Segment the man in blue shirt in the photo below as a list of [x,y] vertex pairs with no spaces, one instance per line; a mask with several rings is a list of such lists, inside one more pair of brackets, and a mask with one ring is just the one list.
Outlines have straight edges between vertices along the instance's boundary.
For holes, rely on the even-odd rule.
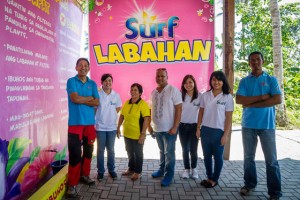
[[244,153],[244,181],[245,185],[241,188],[240,193],[242,195],[249,195],[256,186],[257,184],[257,177],[255,161],[255,155],[258,138],[259,136],[265,159],[268,191],[271,200],[279,199],[282,195],[281,188],[281,178],[279,165],[277,159],[275,132],[276,125],[275,124],[276,117],[275,112],[275,105],[281,103],[281,92],[276,78],[262,71],[262,66],[264,61],[263,56],[260,52],[253,52],[248,56],[249,65],[252,71],[252,73],[240,81],[239,87],[236,96],[236,103],[243,105],[242,130]]
[[86,184],[91,185],[96,182],[89,178],[93,148],[93,144],[96,138],[95,125],[94,107],[99,105],[99,96],[96,83],[87,77],[90,68],[88,59],[82,58],[78,58],[76,65],[76,71],[79,73],[74,77],[70,78],[67,82],[68,104],[69,110],[68,133],[69,166],[68,175],[68,183],[69,187],[67,193],[68,197],[77,197],[76,186],[78,185],[79,179]]

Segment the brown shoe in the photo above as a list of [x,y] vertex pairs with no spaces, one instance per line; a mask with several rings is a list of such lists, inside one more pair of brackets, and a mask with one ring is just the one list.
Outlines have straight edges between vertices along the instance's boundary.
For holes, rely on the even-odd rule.
[[124,176],[128,176],[134,173],[134,171],[131,171],[129,168],[121,174]]
[[138,180],[141,176],[141,174],[135,173],[131,176],[131,180],[133,181]]

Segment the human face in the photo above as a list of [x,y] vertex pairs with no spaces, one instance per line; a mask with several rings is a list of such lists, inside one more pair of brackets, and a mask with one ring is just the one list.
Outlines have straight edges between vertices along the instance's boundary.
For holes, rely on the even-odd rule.
[[215,76],[213,76],[211,82],[211,84],[213,88],[213,90],[218,91],[222,91],[223,81],[222,80],[218,80]]
[[76,71],[78,72],[78,76],[81,77],[86,77],[90,69],[90,67],[87,61],[83,60],[81,60],[76,67]]
[[253,54],[253,56],[252,54],[249,60],[249,66],[250,66],[252,70],[252,74],[255,76],[258,76],[262,74],[262,67],[263,63],[264,63],[262,58],[261,55],[257,54]]
[[156,83],[157,83],[159,87],[165,87],[168,83],[168,78],[166,70],[157,70],[156,73]]
[[112,81],[111,77],[106,78],[102,83],[102,86],[103,90],[107,91],[105,90],[111,90],[112,88],[113,81]]
[[138,89],[137,86],[133,86],[135,87],[131,87],[130,94],[131,94],[131,98],[135,100],[138,100],[136,99],[140,98],[141,94]]
[[194,81],[190,78],[189,78],[185,81],[184,86],[185,90],[186,88],[187,93],[191,93],[192,94],[194,90],[195,85]]

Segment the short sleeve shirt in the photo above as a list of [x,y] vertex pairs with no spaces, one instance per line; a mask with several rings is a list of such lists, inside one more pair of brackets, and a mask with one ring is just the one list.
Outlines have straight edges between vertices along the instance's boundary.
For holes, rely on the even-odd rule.
[[95,119],[96,121],[96,130],[99,131],[112,131],[117,130],[117,122],[118,114],[116,110],[116,108],[118,108],[122,106],[120,95],[113,90],[108,94],[106,94],[102,88],[99,92],[100,99],[99,97],[100,104],[97,108]]
[[226,115],[225,115],[227,111],[233,111],[234,109],[234,105],[233,98],[231,94],[225,94],[221,93],[216,96],[213,95],[212,91],[209,91],[204,93],[201,97],[200,107],[205,109],[204,110],[202,121],[202,125],[205,126],[212,128],[224,130],[225,124]]
[[122,114],[124,118],[123,127],[123,135],[128,138],[138,140],[142,129],[142,128],[144,120],[144,117],[150,117],[150,109],[148,105],[144,100],[140,99],[135,103],[131,103],[131,99],[124,103],[123,107],[121,111],[121,116]]
[[77,75],[76,76],[69,79],[68,78],[67,85],[68,100],[69,114],[69,119],[68,124],[69,126],[80,125],[94,125],[95,123],[94,111],[94,107],[83,104],[76,104],[72,102],[70,98],[70,94],[76,92],[80,96],[86,97],[91,96],[95,98],[99,98],[99,96],[96,83],[92,80],[87,77],[87,81],[84,83],[79,79]]
[[[280,88],[278,82],[276,78],[267,74],[267,73],[263,72],[259,77],[254,76],[251,74],[241,80],[238,88],[237,95],[244,96],[259,96],[263,95],[268,94],[272,96],[277,94],[281,94]],[[276,129],[275,120],[276,120],[275,115],[275,106],[270,107],[256,108],[244,108],[243,111],[242,123],[242,127],[246,128],[259,129]]]
[[200,102],[201,94],[199,93],[197,98],[195,99],[191,102],[192,97],[191,97],[187,94],[186,93],[185,99],[182,104],[182,110],[181,121],[179,122],[191,124],[199,122],[198,121],[198,115],[200,106]]
[[167,84],[161,92],[158,92],[156,89],[152,91],[150,100],[151,102],[151,114],[153,125],[153,130],[157,132],[166,132],[170,130],[173,126],[174,125],[175,113],[175,105],[181,104],[182,102],[182,97],[180,91],[175,87]]

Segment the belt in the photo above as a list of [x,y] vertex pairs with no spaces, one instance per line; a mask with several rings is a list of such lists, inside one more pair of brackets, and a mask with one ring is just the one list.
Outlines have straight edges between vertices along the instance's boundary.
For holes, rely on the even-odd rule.
[[180,125],[187,126],[197,126],[197,123],[181,123],[180,121]]

